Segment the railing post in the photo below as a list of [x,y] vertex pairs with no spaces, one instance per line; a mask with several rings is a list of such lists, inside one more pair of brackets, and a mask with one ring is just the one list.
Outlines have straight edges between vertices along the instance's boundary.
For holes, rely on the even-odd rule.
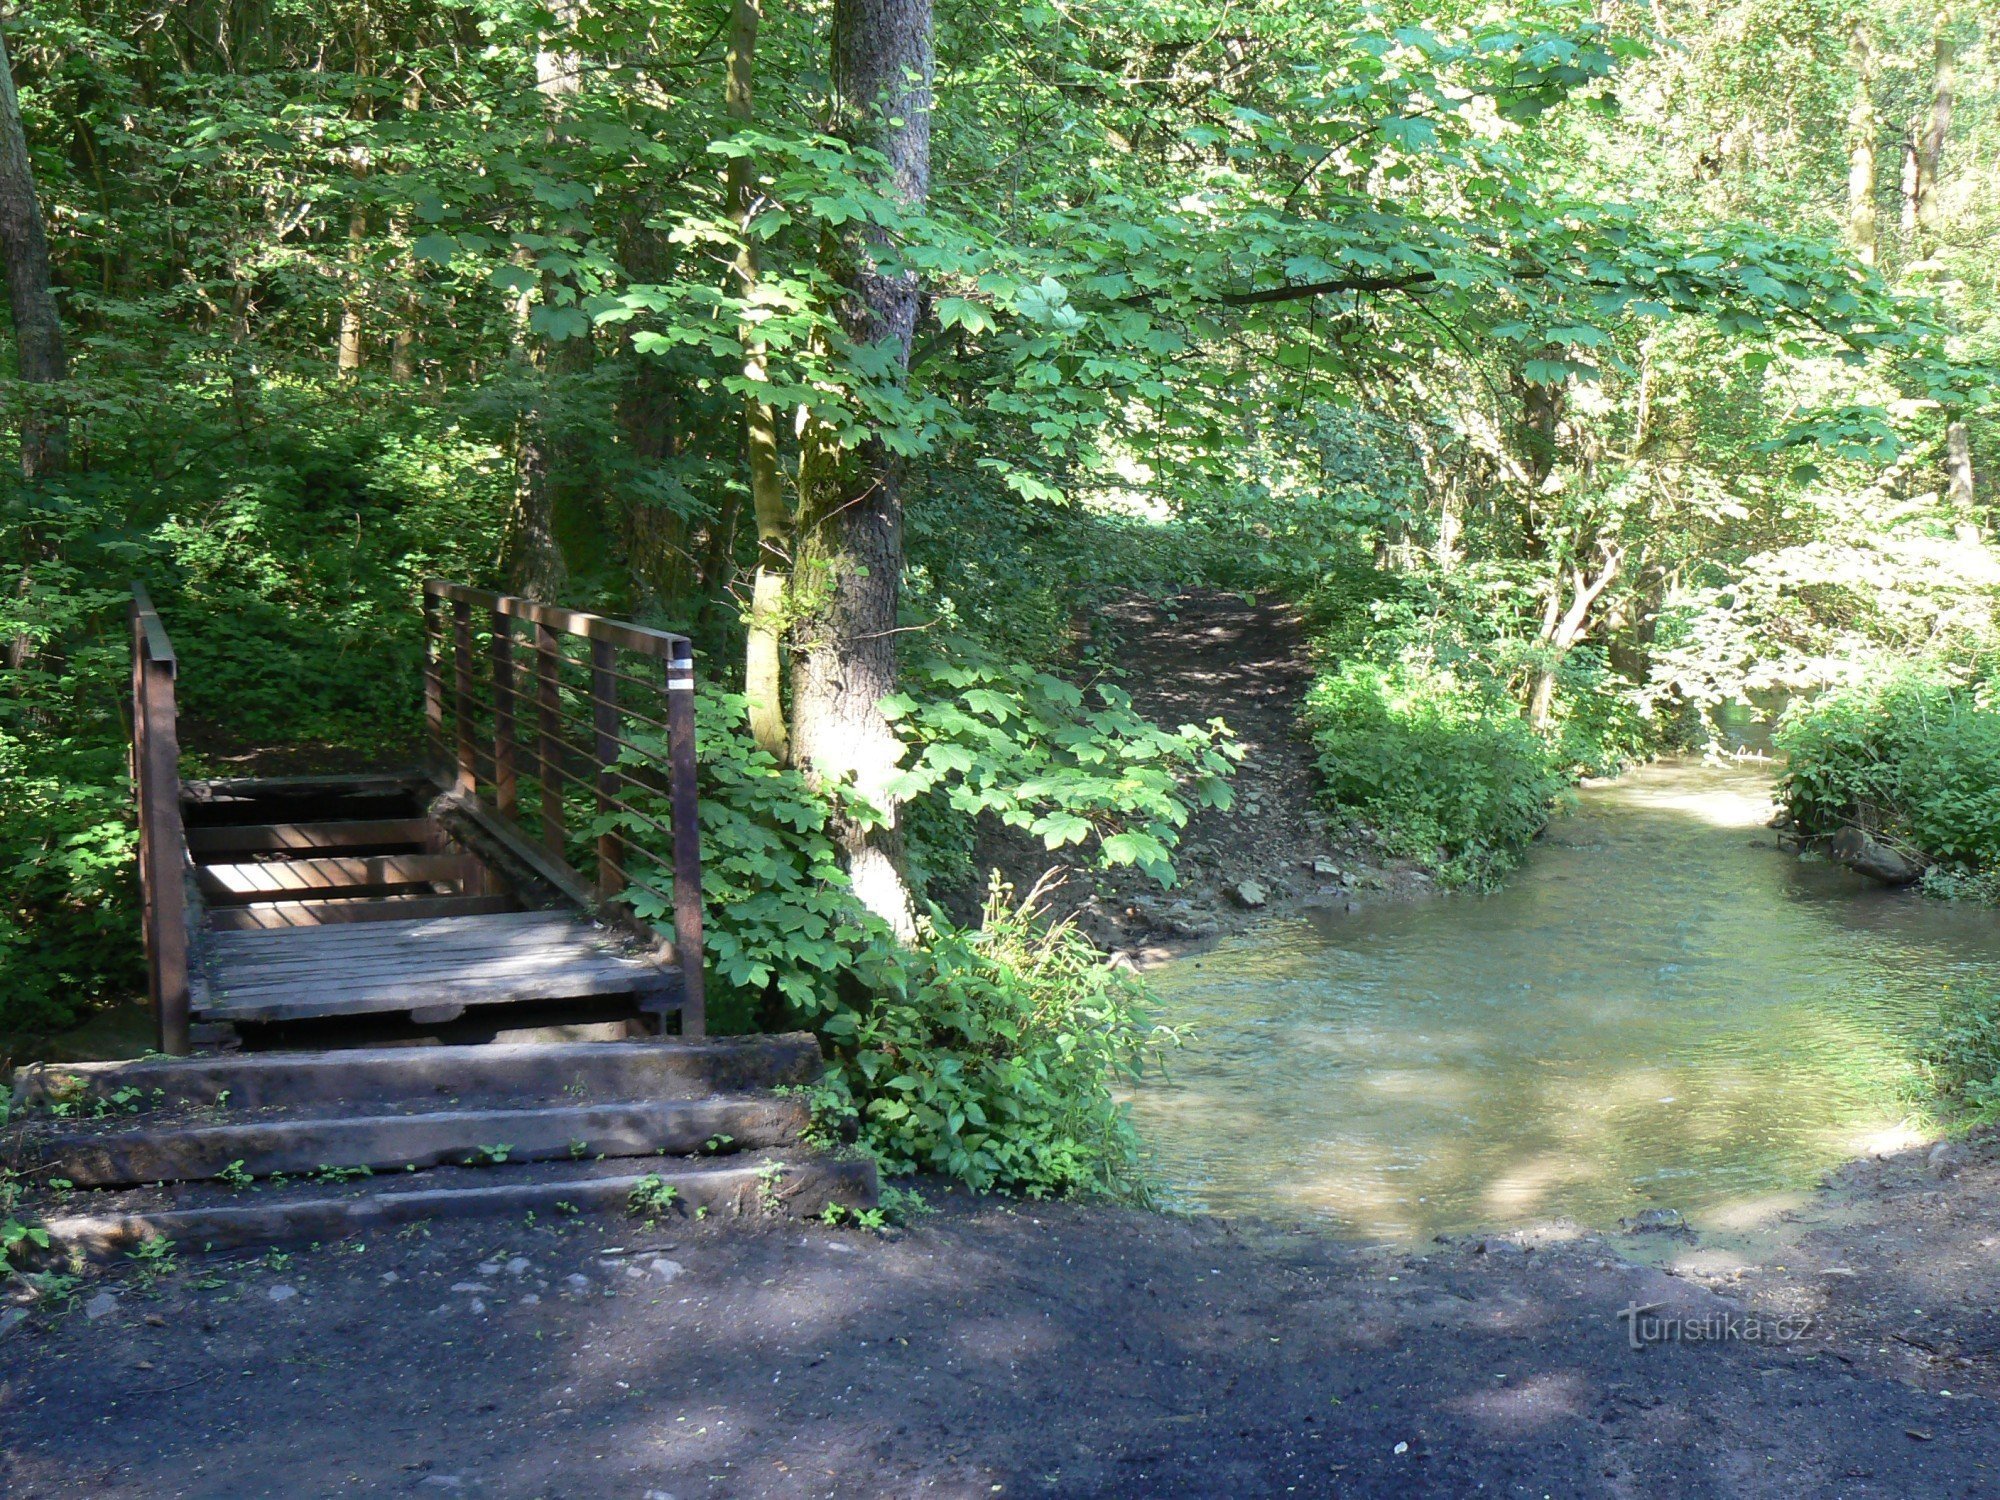
[[443,647],[438,597],[427,580],[422,600],[423,654],[423,686],[427,744],[432,768],[440,768],[444,763],[442,664]]
[[491,647],[494,694],[494,765],[495,807],[502,818],[515,819],[518,808],[516,719],[516,683],[511,626],[508,616],[498,608],[492,611],[493,633]]
[[133,584],[133,772],[138,799],[142,915],[148,963],[149,992],[155,1009],[161,1052],[184,1056],[189,1050],[189,949],[184,879],[185,839],[182,825],[174,677],[177,665],[143,586]]
[[473,660],[470,604],[462,599],[453,602],[455,649],[455,681],[454,708],[457,754],[456,790],[470,796],[477,790],[476,752],[471,711]]
[[561,765],[560,640],[555,630],[537,621],[535,665],[538,711],[538,763],[540,770],[543,843],[557,860],[566,860],[566,836],[563,810]]
[[668,726],[671,817],[674,877],[675,954],[684,986],[681,1013],[682,1035],[696,1038],[705,1034],[705,996],[702,918],[701,866],[696,766],[694,676],[691,644],[678,642],[666,664],[666,713]]
[[[590,641],[592,718],[595,748],[598,814],[606,821],[617,812],[618,774],[614,769],[619,753],[619,713],[617,704],[616,647],[599,639]],[[596,886],[600,898],[616,896],[624,887],[622,835],[613,827],[606,827],[597,838],[598,868]]]

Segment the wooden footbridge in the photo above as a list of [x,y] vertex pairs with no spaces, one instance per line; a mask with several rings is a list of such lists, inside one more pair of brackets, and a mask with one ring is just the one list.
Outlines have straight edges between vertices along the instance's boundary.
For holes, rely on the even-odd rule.
[[[143,587],[134,586],[134,749],[148,961],[162,1051],[175,1055],[243,1028],[371,1017],[375,1030],[446,1025],[467,1018],[505,1028],[504,1008],[565,1003],[570,1025],[676,1017],[684,1037],[704,1031],[692,644],[679,635],[433,580],[425,585],[425,705],[431,764],[398,775],[182,780],[178,773],[174,648]],[[649,919],[672,916],[672,937],[661,937]]]
[[[433,579],[423,587],[425,765],[369,774],[183,779],[175,698],[178,663],[166,626],[141,585],[132,590],[133,761],[146,960],[162,1058],[21,1069],[14,1088],[23,1116],[3,1154],[31,1180],[61,1178],[84,1190],[49,1225],[59,1247],[102,1255],[154,1234],[206,1245],[334,1236],[365,1225],[429,1216],[624,1205],[635,1183],[632,1157],[686,1158],[650,1168],[683,1211],[808,1212],[875,1201],[873,1165],[803,1149],[804,1103],[771,1090],[815,1078],[819,1053],[811,1036],[705,1039],[692,643],[676,634]],[[243,1182],[267,1178],[284,1189],[242,1202]],[[300,1172],[345,1185],[330,1194],[288,1180]],[[354,1180],[392,1167],[403,1174],[392,1189]]]

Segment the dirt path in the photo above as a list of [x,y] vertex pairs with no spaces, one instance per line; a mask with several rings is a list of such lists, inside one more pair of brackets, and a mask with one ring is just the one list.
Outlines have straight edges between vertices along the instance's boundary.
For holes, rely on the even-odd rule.
[[[1296,613],[1281,600],[1204,590],[1161,601],[1131,598],[1105,611],[1099,627],[1114,638],[1124,685],[1140,712],[1167,726],[1223,719],[1244,748],[1230,809],[1195,809],[1175,859],[1182,883],[1168,892],[1133,872],[1071,872],[1060,909],[1070,912],[1101,947],[1145,963],[1277,914],[1306,907],[1348,907],[1425,892],[1429,880],[1405,861],[1386,860],[1363,839],[1331,832],[1319,803],[1312,748],[1296,731],[1298,709],[1313,676],[1304,628]],[[1051,862],[1039,847],[993,837],[978,851],[981,871],[997,864],[1025,891]]]
[[1093,1208],[945,1199],[942,1213],[892,1240],[810,1226],[444,1224],[252,1261],[194,1261],[148,1289],[131,1278],[85,1286],[68,1314],[8,1321],[0,1349],[0,1488],[13,1497],[447,1495],[595,1500],[599,1497],[1018,1496],[1972,1496],[2000,1491],[2000,1415],[1986,1396],[1904,1381],[1819,1331],[1796,1342],[1683,1342],[1632,1349],[1621,1309],[1644,1304],[1691,1319],[1744,1318],[1748,1303],[1614,1257],[1602,1242],[1467,1241],[1416,1254],[1354,1249],[1317,1234]]

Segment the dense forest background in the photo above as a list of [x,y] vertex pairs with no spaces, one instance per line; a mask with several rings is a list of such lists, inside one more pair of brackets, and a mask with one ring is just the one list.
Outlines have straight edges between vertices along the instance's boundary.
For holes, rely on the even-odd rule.
[[[1090,865],[1135,865],[1166,880],[1188,805],[1229,795],[1226,726],[1152,726],[1132,712],[1092,606],[1122,592],[1194,585],[1281,591],[1311,611],[1323,665],[1305,713],[1335,809],[1459,883],[1500,875],[1573,777],[1705,735],[1720,704],[1915,681],[1903,698],[1848,709],[1904,726],[1935,697],[1980,713],[1995,652],[1992,472],[2000,466],[2000,25],[1980,7],[1878,0],[1674,0],[1507,6],[1086,0],[1013,7],[690,0],[41,0],[1,16],[0,193],[15,321],[5,357],[0,700],[0,1023],[41,1036],[138,989],[125,757],[123,599],[145,577],[177,639],[194,765],[408,758],[416,727],[418,581],[435,573],[689,630],[701,653],[716,977],[740,1024],[806,1018],[856,1061],[845,1076],[888,1152],[986,1179],[1061,1186],[1100,1174],[1108,1116],[1056,1117],[1031,1146],[994,1144],[980,1111],[1029,1088],[1010,1062],[888,1086],[869,1068],[936,1044],[979,1057],[997,1006],[1060,993],[1113,1054],[1144,1036],[1118,979],[994,905],[985,932],[915,915],[983,881],[971,855],[980,818]],[[1987,809],[1965,861],[2000,856],[2000,809]]]

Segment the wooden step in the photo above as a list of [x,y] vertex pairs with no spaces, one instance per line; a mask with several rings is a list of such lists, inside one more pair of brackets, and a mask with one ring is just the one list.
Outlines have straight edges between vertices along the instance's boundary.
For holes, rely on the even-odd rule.
[[375,897],[265,902],[214,908],[207,913],[207,926],[214,932],[269,930],[362,922],[432,918],[511,912],[518,906],[512,897],[501,895],[442,896],[401,893]]
[[85,1210],[46,1218],[42,1224],[52,1242],[44,1258],[109,1261],[151,1238],[165,1238],[187,1253],[254,1245],[329,1241],[369,1229],[430,1219],[631,1212],[634,1189],[673,1189],[664,1216],[731,1220],[817,1217],[834,1203],[852,1211],[874,1207],[880,1196],[874,1163],[798,1151],[756,1162],[660,1160],[643,1173],[553,1164],[439,1169],[386,1183],[374,1179],[332,1195],[315,1185],[227,1196],[208,1183],[167,1190],[163,1204],[88,1211],[89,1193],[70,1204]]
[[30,1130],[10,1153],[10,1165],[89,1188],[213,1179],[233,1169],[257,1177],[309,1174],[328,1167],[380,1171],[483,1164],[486,1149],[503,1146],[508,1162],[716,1154],[796,1144],[808,1124],[810,1111],[803,1097],[752,1094],[630,1102],[432,1110],[348,1117],[278,1116],[238,1123],[178,1120],[114,1120]]
[[208,855],[289,851],[308,852],[318,850],[387,849],[401,846],[422,850],[431,834],[431,824],[423,817],[387,819],[355,819],[302,823],[270,823],[188,828],[187,841],[191,853],[199,860]]
[[234,903],[320,897],[334,892],[391,891],[401,888],[476,881],[483,867],[468,855],[389,855],[315,858],[257,863],[208,864],[197,867],[197,879],[205,898],[216,903]]
[[18,1069],[13,1079],[16,1109],[42,1109],[65,1099],[83,1105],[124,1096],[150,1108],[209,1107],[221,1099],[238,1108],[324,1103],[421,1105],[425,1101],[629,1099],[687,1097],[714,1091],[741,1092],[810,1083],[822,1070],[818,1043],[810,1033],[608,1042],[528,1043],[357,1048],[310,1052],[241,1052],[215,1056],[80,1063],[36,1063]]

